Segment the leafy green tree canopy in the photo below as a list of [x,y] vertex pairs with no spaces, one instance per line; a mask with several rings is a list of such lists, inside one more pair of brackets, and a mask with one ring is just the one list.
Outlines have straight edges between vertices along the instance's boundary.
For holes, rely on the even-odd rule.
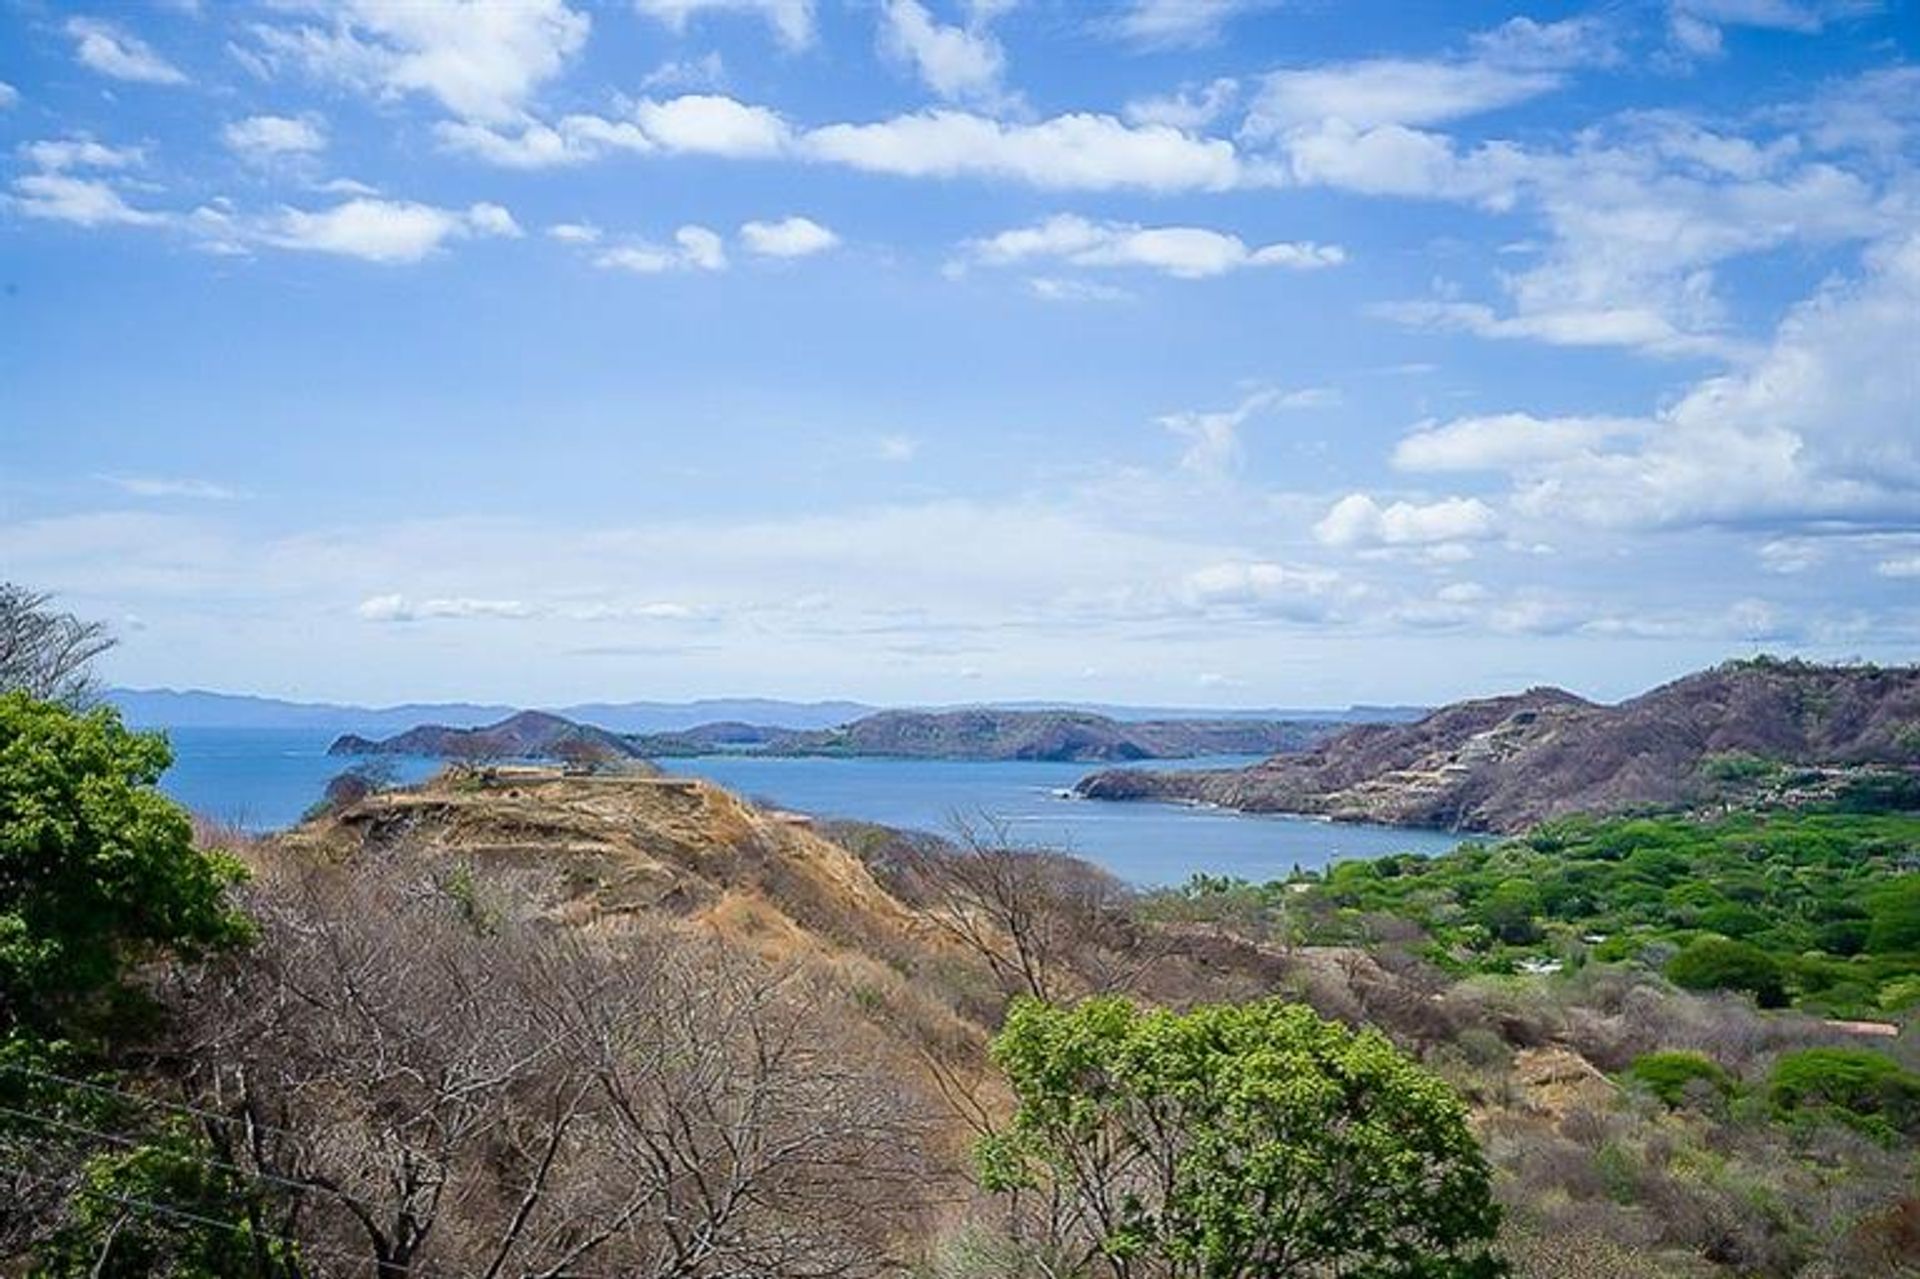
[[1463,1279],[1507,1273],[1489,1249],[1500,1218],[1463,1104],[1444,1083],[1418,1068],[1376,1032],[1355,1033],[1284,1000],[1198,1007],[1186,1013],[1142,1009],[1111,996],[1064,1008],[1028,1000],[1016,1003],[992,1050],[1020,1102],[1011,1129],[981,1144],[980,1164],[988,1186],[1013,1193],[1035,1187],[1054,1206],[1051,1247],[1070,1273],[1227,1279],[1344,1274],[1390,1279]]
[[1723,937],[1709,935],[1697,938],[1680,951],[1667,965],[1667,975],[1676,984],[1693,990],[1729,990],[1750,992],[1761,1007],[1782,1007],[1787,1001],[1784,973],[1778,960],[1757,946]]
[[107,708],[83,713],[17,693],[0,694],[0,1035],[18,1030],[66,1035],[117,988],[126,966],[163,947],[188,956],[245,938],[249,925],[228,904],[224,890],[244,872],[227,856],[196,850],[187,814],[153,787],[171,759],[163,737],[131,733]]

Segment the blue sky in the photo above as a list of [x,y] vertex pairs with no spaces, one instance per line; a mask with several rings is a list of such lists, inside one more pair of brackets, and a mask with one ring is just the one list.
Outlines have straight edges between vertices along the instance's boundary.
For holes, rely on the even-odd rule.
[[0,4],[0,570],[116,627],[114,680],[368,701],[471,696],[524,702],[748,694],[939,702],[1031,697],[1198,705],[1429,701],[1547,681],[1610,698],[1743,651],[1912,661],[1920,634],[1920,17],[1911,5],[1815,0],[1678,0],[1581,6],[1214,0],[407,0]]

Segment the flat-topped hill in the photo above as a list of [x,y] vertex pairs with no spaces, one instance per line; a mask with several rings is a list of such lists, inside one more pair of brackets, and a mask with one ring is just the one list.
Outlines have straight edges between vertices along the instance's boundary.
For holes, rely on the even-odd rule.
[[1186,800],[1243,809],[1463,830],[1514,831],[1563,814],[1681,807],[1733,796],[1762,799],[1768,787],[1817,794],[1863,769],[1886,772],[1895,784],[1920,774],[1920,667],[1833,666],[1761,659],[1726,664],[1690,675],[1610,707],[1552,688],[1456,703],[1411,724],[1355,726],[1301,753],[1275,757],[1245,769],[1197,772],[1109,771],[1086,778],[1077,790],[1091,799]]

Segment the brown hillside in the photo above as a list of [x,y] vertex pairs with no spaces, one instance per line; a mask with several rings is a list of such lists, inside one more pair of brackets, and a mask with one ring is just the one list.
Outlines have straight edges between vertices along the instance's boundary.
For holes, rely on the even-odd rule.
[[1601,706],[1556,689],[1457,703],[1411,724],[1354,728],[1305,753],[1275,757],[1245,770],[1187,773],[1107,772],[1087,778],[1079,789],[1090,798],[1195,800],[1253,811],[1299,812],[1355,821],[1509,832],[1565,814],[1678,807],[1714,801],[1721,793],[1715,763],[1743,756],[1816,770],[1874,766],[1920,771],[1920,668],[1833,667],[1762,659],[1725,665],[1685,677],[1615,706]]

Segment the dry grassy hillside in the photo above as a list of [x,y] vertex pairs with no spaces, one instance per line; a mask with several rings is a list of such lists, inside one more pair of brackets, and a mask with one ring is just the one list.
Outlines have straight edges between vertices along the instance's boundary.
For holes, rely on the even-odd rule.
[[886,1150],[912,1158],[850,1195],[879,1195],[855,1216],[883,1236],[834,1235],[880,1272],[972,1279],[1016,1274],[996,1236],[999,1211],[971,1186],[967,1156],[974,1135],[1007,1113],[984,1050],[1011,997],[1028,992],[1060,998],[1114,988],[1169,1006],[1288,993],[1347,1023],[1377,1026],[1466,1095],[1510,1212],[1505,1245],[1523,1276],[1618,1279],[1746,1274],[1827,1278],[1906,1275],[1898,1204],[1911,1156],[1843,1132],[1822,1131],[1814,1141],[1714,1103],[1671,1110],[1622,1083],[1621,1071],[1647,1051],[1705,1051],[1738,1076],[1758,1080],[1783,1050],[1848,1040],[1848,1032],[1802,1016],[1760,1013],[1742,998],[1689,996],[1643,970],[1605,967],[1557,978],[1451,979],[1415,956],[1386,920],[1367,948],[1294,948],[1229,918],[1185,919],[1151,907],[1096,870],[1065,858],[1006,851],[990,838],[943,846],[875,828],[828,827],[756,807],[705,781],[501,769],[452,774],[422,788],[375,795],[254,851],[268,900],[309,867],[374,884],[378,898],[424,891],[454,898],[477,930],[505,929],[542,951],[571,940],[697,939],[704,968],[741,956],[805,990],[813,1069],[852,1069],[834,1097],[890,1115]]

